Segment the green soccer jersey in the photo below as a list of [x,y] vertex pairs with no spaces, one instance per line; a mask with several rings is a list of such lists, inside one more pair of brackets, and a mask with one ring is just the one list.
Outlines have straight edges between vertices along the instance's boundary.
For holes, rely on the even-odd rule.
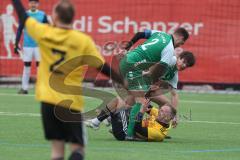
[[176,65],[169,67],[165,74],[161,79],[167,81],[173,88],[177,89],[178,79],[178,71]]
[[175,65],[172,61],[172,57],[174,56],[174,49],[172,36],[164,32],[161,32],[152,30],[149,30],[145,31],[146,38],[148,38],[144,43],[140,45],[135,49],[131,51],[127,54],[127,59],[128,63],[130,63],[135,67],[143,70],[147,69],[151,66],[159,62],[165,65],[170,66]]
[[157,63],[160,63],[166,66],[167,70],[172,69],[170,68],[176,64],[176,59],[174,55],[174,48],[172,36],[166,33],[152,30],[146,30],[145,33],[145,38],[148,38],[147,39],[144,43],[140,45],[135,49],[129,52],[128,53],[120,62],[120,72],[128,82],[129,89],[132,90],[142,90],[147,91],[152,83],[152,79],[151,78],[147,76],[143,76],[143,71],[147,70],[153,65]]

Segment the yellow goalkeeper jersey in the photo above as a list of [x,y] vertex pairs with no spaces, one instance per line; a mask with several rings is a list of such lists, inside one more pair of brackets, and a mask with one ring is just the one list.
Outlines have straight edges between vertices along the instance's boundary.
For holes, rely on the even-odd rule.
[[29,35],[36,41],[38,45],[40,50],[41,58],[40,64],[38,70],[36,88],[36,99],[42,102],[50,103],[55,105],[59,105],[65,107],[70,107],[67,105],[71,104],[71,109],[79,111],[82,111],[83,106],[83,102],[82,91],[80,87],[81,83],[84,78],[84,65],[96,68],[101,67],[105,63],[104,59],[101,55],[97,50],[95,45],[92,39],[88,35],[74,30],[57,28],[53,26],[47,24],[43,24],[38,22],[32,18],[28,18],[25,24],[26,29]]
[[142,127],[146,127],[148,131],[147,139],[150,141],[163,141],[163,140],[166,136],[167,135],[167,131],[168,129],[163,126],[158,122],[157,123],[156,118],[158,115],[158,109],[154,108],[152,108],[150,113],[150,117],[142,121]]

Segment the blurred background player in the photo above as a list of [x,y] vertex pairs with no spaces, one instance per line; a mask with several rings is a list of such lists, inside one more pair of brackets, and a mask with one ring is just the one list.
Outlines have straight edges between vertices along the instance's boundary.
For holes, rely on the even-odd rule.
[[[60,0],[54,7],[52,13],[52,18],[54,26],[37,22],[34,18],[29,17],[26,13],[24,8],[20,0],[12,0],[21,24],[25,24],[25,27],[30,36],[38,43],[40,50],[41,58],[41,62],[38,69],[36,89],[36,97],[41,103],[41,114],[45,136],[45,138],[51,142],[51,160],[64,160],[65,144],[70,143],[71,156],[70,154],[69,160],[80,160],[84,159],[84,154],[85,136],[82,121],[83,100],[81,84],[84,74],[83,65],[87,65],[96,69],[107,76],[112,78],[115,82],[123,83],[123,79],[117,74],[106,64],[104,59],[98,51],[92,39],[87,35],[78,31],[74,31],[72,28],[75,12],[73,5],[69,0]],[[68,83],[66,86],[64,82]]]
[[[15,54],[19,54],[19,43],[22,33],[23,29],[24,29],[23,48],[23,55],[22,59],[24,63],[23,71],[22,76],[22,87],[19,91],[18,93],[21,94],[28,94],[29,84],[30,77],[31,71],[31,63],[34,57],[36,63],[36,67],[38,67],[40,59],[39,49],[37,44],[31,37],[24,28],[24,24],[20,24],[18,28],[17,33],[14,50]],[[35,19],[39,22],[44,23],[48,23],[47,16],[43,11],[39,10],[38,11],[39,4],[39,0],[29,0],[28,4],[29,8],[28,12],[27,10],[27,15],[34,18]]]

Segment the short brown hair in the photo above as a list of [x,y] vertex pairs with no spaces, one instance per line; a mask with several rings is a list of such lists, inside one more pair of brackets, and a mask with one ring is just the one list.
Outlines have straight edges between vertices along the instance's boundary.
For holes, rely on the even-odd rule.
[[183,58],[185,61],[187,65],[187,67],[191,67],[194,66],[196,59],[195,61],[195,57],[192,52],[188,51],[184,51],[181,53],[180,54],[179,56],[181,60]]
[[178,28],[177,28],[174,33],[175,34],[182,36],[183,36],[184,41],[185,41],[189,38],[189,34],[187,30],[184,28],[180,28],[182,27]]
[[75,14],[75,10],[72,4],[69,0],[61,0],[57,5],[56,4],[55,11],[58,16],[60,21],[65,24],[71,24],[74,18]]

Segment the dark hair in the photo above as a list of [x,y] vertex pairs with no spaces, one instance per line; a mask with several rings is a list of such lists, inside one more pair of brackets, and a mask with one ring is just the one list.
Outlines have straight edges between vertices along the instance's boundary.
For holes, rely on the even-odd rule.
[[39,2],[39,0],[29,0],[30,3],[32,1]]
[[181,60],[183,58],[184,59],[186,64],[187,64],[187,67],[192,67],[195,63],[196,59],[195,61],[195,57],[192,52],[188,51],[184,51],[181,53],[180,54],[179,56]]
[[180,28],[182,27],[178,28],[177,28],[174,33],[175,34],[182,36],[183,36],[184,41],[185,41],[189,38],[189,34],[187,30],[184,28]]
[[72,4],[69,0],[61,0],[57,5],[55,9],[56,14],[58,15],[60,21],[65,24],[71,24],[74,18],[75,12],[75,10]]

